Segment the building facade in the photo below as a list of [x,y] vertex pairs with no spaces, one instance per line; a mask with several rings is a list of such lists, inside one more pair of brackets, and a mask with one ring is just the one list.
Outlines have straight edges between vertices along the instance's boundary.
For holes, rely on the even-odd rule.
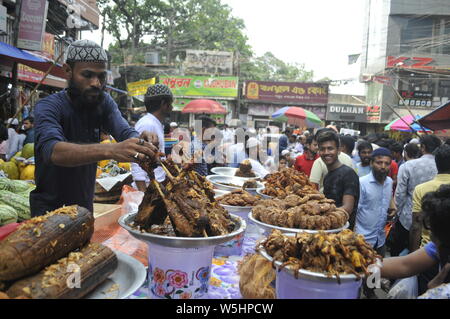
[[[99,29],[99,11],[95,0],[0,0],[0,96],[4,96],[0,103],[2,108],[0,117],[8,117],[14,114],[14,110],[8,110],[8,104],[6,100],[8,90],[12,82],[14,63],[17,63],[17,85],[22,102],[27,101],[33,87],[43,79],[47,68],[34,69],[23,59],[21,64],[16,61],[21,52],[49,61],[54,61],[61,56],[60,64],[64,57],[64,52],[71,40],[78,40],[81,36],[81,31]],[[66,80],[62,78],[61,71],[59,77],[52,71],[41,84],[40,89],[49,93],[66,87]],[[39,96],[39,92],[29,100],[32,106]]]
[[450,4],[448,0],[365,0],[366,4],[362,56],[360,81],[366,83],[366,101],[372,112],[371,123],[378,124],[380,130],[383,126],[399,116],[406,116],[411,112],[415,115],[424,115],[428,113],[434,108],[446,102],[450,97]]

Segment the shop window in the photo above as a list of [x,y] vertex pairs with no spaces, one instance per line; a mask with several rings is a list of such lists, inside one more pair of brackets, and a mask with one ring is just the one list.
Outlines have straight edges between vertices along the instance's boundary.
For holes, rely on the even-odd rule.
[[403,24],[401,32],[401,38],[400,49],[401,53],[406,53],[411,51],[434,54],[450,54],[450,18],[434,17],[410,17]]

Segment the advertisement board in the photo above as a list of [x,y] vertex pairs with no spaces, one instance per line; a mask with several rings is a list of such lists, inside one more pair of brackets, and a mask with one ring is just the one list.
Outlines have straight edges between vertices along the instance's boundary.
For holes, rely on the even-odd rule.
[[22,2],[21,13],[18,36],[18,47],[23,49],[41,51],[42,49],[43,37],[45,29],[47,16],[48,4],[47,0],[23,0]]
[[245,90],[244,95],[245,99],[275,102],[298,103],[327,104],[328,100],[328,84],[320,83],[281,82],[248,81],[245,81]]
[[172,91],[175,96],[193,96],[216,97],[237,97],[238,93],[238,77],[217,77],[195,76],[160,76],[160,83],[167,85]]

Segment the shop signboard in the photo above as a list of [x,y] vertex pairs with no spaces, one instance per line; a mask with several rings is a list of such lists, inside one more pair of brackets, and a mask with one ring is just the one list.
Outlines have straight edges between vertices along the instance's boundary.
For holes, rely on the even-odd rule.
[[429,65],[434,62],[435,62],[433,58],[429,57],[415,57],[393,56],[388,56],[386,63],[386,68],[390,68],[413,69],[420,69],[431,70],[437,68],[433,65]]
[[374,106],[367,106],[367,123],[380,123],[381,117],[381,106],[376,106],[376,105]]
[[431,107],[432,105],[433,96],[432,92],[422,91],[408,91],[402,90],[399,92],[402,98],[402,99],[399,100],[399,105],[402,105],[418,107]]
[[150,78],[150,79],[133,82],[128,83],[127,86],[128,95],[131,96],[141,96],[145,95],[149,86],[155,84],[155,78]]
[[22,2],[21,13],[18,36],[18,47],[23,49],[41,51],[42,49],[43,37],[45,29],[48,9],[48,2],[45,0],[23,0]]
[[363,123],[367,122],[367,107],[363,105],[347,105],[331,104],[333,105],[328,105],[327,109],[327,113],[326,117],[327,121],[358,122]]
[[191,96],[214,97],[237,97],[238,91],[238,77],[217,77],[195,76],[160,76],[160,83],[167,85],[171,90],[175,96]]
[[198,74],[211,74],[232,75],[233,69],[233,53],[231,52],[214,51],[194,50],[186,50],[186,58],[184,62],[185,72],[189,73]]
[[52,60],[55,58],[55,36],[52,34],[45,32],[44,34],[42,50],[42,54],[49,59]]
[[[18,79],[22,81],[37,83],[41,81],[45,74],[44,72],[37,70],[22,64],[18,64]],[[50,75],[47,75],[42,84],[62,88],[66,88],[66,80],[61,78]]]
[[326,105],[328,102],[328,84],[320,83],[281,82],[248,81],[245,81],[245,88],[244,97],[248,100],[255,100],[275,102],[298,103],[304,103],[321,104]]

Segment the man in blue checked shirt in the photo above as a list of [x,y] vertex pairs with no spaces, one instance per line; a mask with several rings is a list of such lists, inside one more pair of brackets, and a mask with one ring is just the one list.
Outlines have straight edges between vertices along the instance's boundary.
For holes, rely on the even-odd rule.
[[392,158],[391,152],[385,148],[379,148],[373,152],[370,163],[372,170],[368,175],[360,178],[360,196],[356,218],[355,231],[356,233],[364,235],[366,241],[374,247],[381,256],[384,256],[386,251],[385,246],[386,237],[384,230],[388,214],[388,210],[393,210],[392,191],[393,183],[392,179],[388,176],[390,165]]

